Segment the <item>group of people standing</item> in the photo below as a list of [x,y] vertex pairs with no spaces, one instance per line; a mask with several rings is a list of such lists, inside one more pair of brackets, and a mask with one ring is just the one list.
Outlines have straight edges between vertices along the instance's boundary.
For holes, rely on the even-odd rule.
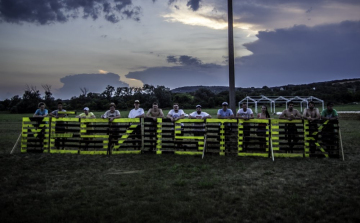
[[[291,102],[288,103],[288,108],[282,112],[279,118],[282,119],[292,120],[297,119],[306,119],[312,121],[321,119],[328,120],[334,120],[338,119],[337,111],[333,107],[333,103],[329,102],[326,109],[325,109],[320,113],[318,108],[315,108],[315,103],[311,100],[308,104],[308,108],[304,109],[302,116],[298,110],[293,108],[295,103]],[[246,102],[242,103],[242,108],[239,109],[235,117],[231,109],[228,108],[228,102],[222,102],[222,109],[218,109],[217,116],[218,119],[231,119],[235,118],[247,120],[254,118],[254,114],[251,108],[248,107]],[[134,100],[134,108],[128,113],[128,118],[165,118],[163,111],[158,106],[158,105],[155,101],[152,105],[152,109],[151,107],[145,115],[144,109],[140,108],[140,100]],[[45,103],[40,102],[37,109],[32,117],[45,117],[49,116],[57,118],[66,116],[66,111],[63,107],[62,102],[58,102],[58,108],[50,113],[48,111],[45,107]],[[185,118],[185,112],[179,108],[179,103],[174,103],[173,108],[168,113],[166,117],[176,122],[179,119]],[[107,118],[111,121],[117,118],[121,118],[120,110],[116,110],[116,103],[110,103],[110,108],[100,118]],[[190,119],[204,119],[211,118],[211,115],[201,110],[201,105],[196,105],[196,111],[192,112],[189,116]],[[261,112],[257,114],[256,119],[267,119],[271,117],[265,105],[261,106]],[[92,113],[88,107],[84,107],[83,113],[75,117],[82,118],[96,118],[96,116]]]

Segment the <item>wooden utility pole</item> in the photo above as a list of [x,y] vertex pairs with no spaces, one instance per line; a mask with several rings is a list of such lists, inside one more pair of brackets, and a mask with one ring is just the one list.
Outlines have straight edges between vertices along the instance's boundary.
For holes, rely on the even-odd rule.
[[228,0],[228,37],[229,63],[229,101],[230,109],[234,112],[232,113],[236,114],[236,103],[235,98],[236,100],[235,93],[235,77],[234,56],[234,51],[233,30],[233,11],[232,0]]

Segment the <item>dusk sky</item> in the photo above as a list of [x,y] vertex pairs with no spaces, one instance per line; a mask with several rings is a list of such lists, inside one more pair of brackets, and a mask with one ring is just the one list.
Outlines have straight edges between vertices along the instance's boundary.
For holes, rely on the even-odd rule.
[[[207,86],[228,86],[227,11],[227,0],[0,0],[0,100],[23,94],[27,85],[36,87],[43,94],[42,85],[50,85],[55,98],[68,98],[81,95],[80,89],[85,87],[91,92],[101,93],[108,84],[114,87],[152,85],[164,85],[171,88],[200,85]],[[360,78],[360,0],[233,0],[234,12],[235,71],[236,87],[248,87],[277,86],[289,84],[300,84],[341,79]]]

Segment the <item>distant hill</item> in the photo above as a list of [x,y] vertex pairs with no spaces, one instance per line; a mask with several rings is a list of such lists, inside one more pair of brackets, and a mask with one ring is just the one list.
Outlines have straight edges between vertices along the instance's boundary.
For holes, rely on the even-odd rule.
[[[348,79],[336,80],[321,82],[317,82],[306,84],[300,84],[296,85],[292,84],[280,86],[268,87],[270,89],[286,89],[295,87],[300,86],[310,86],[314,87],[328,85],[335,85],[340,84],[338,85],[349,84],[359,82],[360,82],[360,78],[355,78],[357,79]],[[171,90],[172,93],[191,93],[201,88],[209,89],[211,91],[216,94],[221,92],[224,91],[228,91],[230,87],[224,86],[184,86],[186,87],[182,87],[176,88]],[[238,89],[252,89],[254,90],[259,89],[263,89],[261,88],[257,88],[251,87],[249,88],[235,88]]]

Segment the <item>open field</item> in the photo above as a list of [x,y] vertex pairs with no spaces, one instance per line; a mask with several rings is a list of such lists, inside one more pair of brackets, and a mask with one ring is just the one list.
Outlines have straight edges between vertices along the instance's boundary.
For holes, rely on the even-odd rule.
[[[102,156],[43,154],[20,154],[18,147],[14,155],[9,154],[21,130],[21,117],[30,115],[18,115],[0,114],[0,178],[1,182],[0,195],[0,218],[2,222],[219,222],[354,222],[360,219],[360,120],[340,120],[345,156],[345,161],[334,159],[277,158],[273,163],[271,159],[227,156],[207,156],[203,159],[195,156],[157,155],[124,155]],[[212,115],[216,114],[217,109],[203,109]],[[128,115],[122,111],[123,117]],[[96,112],[97,116],[104,112]],[[184,110],[188,113],[194,110]]]

